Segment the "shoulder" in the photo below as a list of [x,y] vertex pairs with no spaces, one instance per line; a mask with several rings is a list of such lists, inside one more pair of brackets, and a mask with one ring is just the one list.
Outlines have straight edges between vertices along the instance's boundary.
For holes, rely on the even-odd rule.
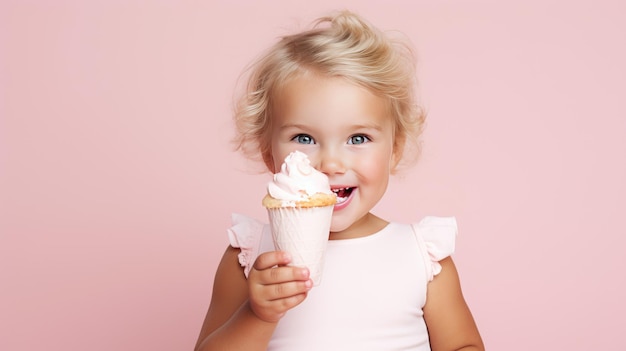
[[442,268],[441,261],[454,253],[457,233],[457,223],[455,217],[441,217],[427,216],[418,222],[411,224],[412,231],[417,241],[419,249],[424,257],[427,270],[427,277],[429,281],[441,272]]
[[228,237],[231,246],[236,249],[238,260],[240,264],[244,269],[244,273],[246,278],[256,258],[262,249],[263,244],[264,234],[268,234],[268,226],[250,217],[239,214],[232,214],[232,225],[228,230]]

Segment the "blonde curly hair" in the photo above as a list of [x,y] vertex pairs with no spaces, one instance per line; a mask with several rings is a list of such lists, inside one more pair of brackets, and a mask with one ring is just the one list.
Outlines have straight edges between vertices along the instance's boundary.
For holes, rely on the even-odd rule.
[[423,129],[425,114],[416,102],[415,60],[411,48],[405,41],[390,37],[356,14],[346,11],[317,19],[310,29],[293,35],[284,36],[248,68],[248,83],[244,92],[235,105],[234,117],[237,135],[234,140],[237,149],[243,152],[247,157],[255,159],[261,158],[268,170],[273,169],[270,133],[272,121],[273,98],[288,81],[309,70],[328,77],[340,77],[365,88],[386,100],[395,123],[394,134],[394,152],[407,164],[407,158],[403,156],[408,146],[413,145],[413,156],[408,163],[417,158],[419,151],[418,139]]

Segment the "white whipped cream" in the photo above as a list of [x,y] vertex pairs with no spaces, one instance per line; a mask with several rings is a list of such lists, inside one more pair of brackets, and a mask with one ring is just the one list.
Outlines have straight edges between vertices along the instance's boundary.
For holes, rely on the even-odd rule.
[[281,166],[281,171],[273,175],[273,180],[268,183],[268,192],[273,198],[282,200],[286,202],[301,201],[305,201],[312,195],[319,193],[333,194],[332,193],[327,175],[320,172],[310,165],[310,161],[305,153],[298,151],[294,151],[287,156]]

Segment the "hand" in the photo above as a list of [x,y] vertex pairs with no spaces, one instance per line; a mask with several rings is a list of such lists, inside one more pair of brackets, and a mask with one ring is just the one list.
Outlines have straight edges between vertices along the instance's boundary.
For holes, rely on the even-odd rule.
[[268,322],[276,322],[285,315],[287,311],[301,303],[306,297],[313,284],[309,277],[309,272],[308,268],[287,266],[291,259],[288,253],[280,251],[265,252],[258,256],[248,277],[249,298],[250,308],[257,317]]

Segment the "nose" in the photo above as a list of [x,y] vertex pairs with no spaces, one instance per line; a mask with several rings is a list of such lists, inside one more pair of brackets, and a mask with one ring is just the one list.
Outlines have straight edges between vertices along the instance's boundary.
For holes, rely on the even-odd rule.
[[318,153],[317,165],[317,169],[321,172],[327,175],[337,174],[341,174],[345,172],[346,168],[346,164],[345,159],[340,151],[333,148],[324,148]]

